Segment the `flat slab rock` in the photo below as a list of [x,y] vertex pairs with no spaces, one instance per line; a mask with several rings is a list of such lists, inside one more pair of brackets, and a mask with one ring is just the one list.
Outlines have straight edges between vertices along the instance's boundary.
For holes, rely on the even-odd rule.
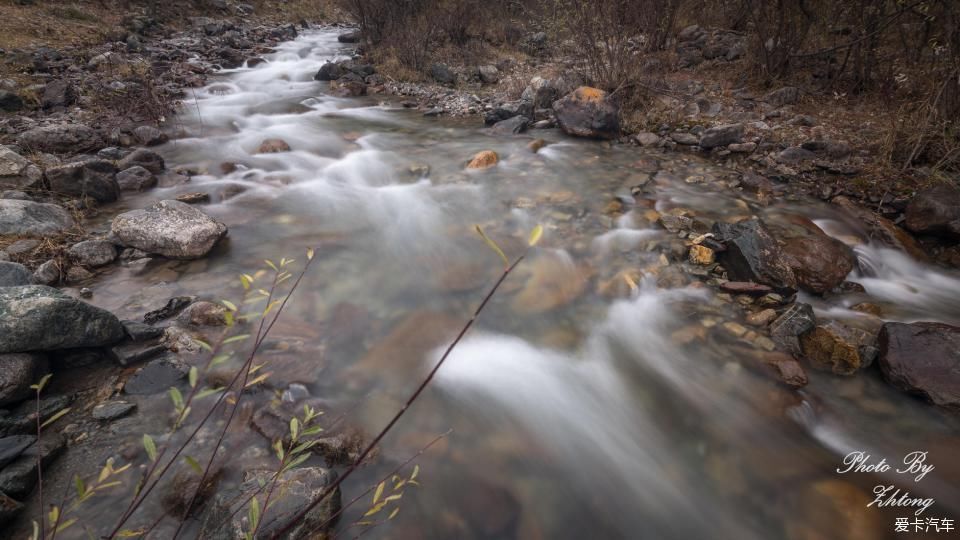
[[894,386],[904,391],[922,396],[937,405],[960,410],[960,327],[935,322],[901,323],[887,322],[882,328],[879,335],[880,356],[879,363],[884,378]]
[[40,236],[60,233],[74,227],[74,220],[67,210],[57,205],[53,204],[11,199],[0,199],[0,235]]
[[111,229],[114,236],[125,246],[174,259],[194,259],[206,255],[222,237],[227,234],[227,226],[193,207],[179,201],[163,200],[149,207],[120,214],[114,218]]

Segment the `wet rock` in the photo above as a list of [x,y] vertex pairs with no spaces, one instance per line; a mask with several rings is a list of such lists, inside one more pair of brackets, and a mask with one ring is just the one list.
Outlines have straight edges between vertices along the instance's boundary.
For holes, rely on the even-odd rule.
[[37,465],[38,457],[42,467],[49,467],[53,461],[61,455],[65,449],[65,442],[63,436],[58,433],[46,432],[39,444],[34,444],[27,448],[19,458],[0,472],[0,491],[18,498],[26,498],[35,487],[37,478]]
[[[0,146],[0,188],[8,188],[16,190],[32,189],[42,185],[43,175],[41,169],[7,146]],[[14,199],[19,197],[4,196],[5,199]]]
[[698,244],[690,246],[689,255],[689,260],[692,264],[705,265],[710,265],[714,263],[716,259],[716,252],[708,247]]
[[342,77],[335,81],[331,81],[330,86],[330,94],[341,97],[357,97],[367,95],[367,86],[363,80],[358,80],[346,77]]
[[856,260],[852,250],[845,244],[827,235],[815,224],[806,217],[793,215],[767,221],[767,225],[780,243],[784,260],[793,272],[800,288],[817,294],[823,294],[840,285],[854,268]]
[[29,435],[12,435],[14,436],[0,437],[0,470],[9,463],[13,461],[22,454],[24,450],[33,445],[36,439],[35,436]]
[[144,167],[138,165],[123,170],[117,173],[116,178],[117,183],[121,191],[142,191],[156,186],[158,181],[156,176]]
[[222,237],[227,234],[227,227],[193,207],[181,202],[165,199],[145,209],[131,211],[115,216],[110,230],[122,245],[139,249],[149,253],[176,259],[194,259],[206,255]]
[[785,105],[795,104],[799,100],[800,92],[798,88],[794,87],[785,87],[772,91],[765,96],[762,100],[776,107],[781,107]]
[[477,153],[467,165],[467,169],[486,169],[495,166],[499,161],[499,157],[496,152],[488,150]]
[[40,354],[15,353],[11,354],[0,354],[0,408],[17,403],[33,395],[33,391],[30,386],[38,381],[47,371],[47,362],[46,357]]
[[346,70],[342,68],[340,64],[333,62],[324,63],[316,74],[315,73],[314,79],[320,81],[333,81],[338,79],[345,74]]
[[778,292],[791,292],[797,289],[797,281],[795,275],[784,259],[780,246],[763,223],[757,219],[751,219],[732,224],[719,222],[714,225],[714,232],[716,239],[724,243],[727,249],[718,255],[719,262],[727,269],[730,279],[738,281],[750,281],[771,286]]
[[89,240],[75,244],[68,249],[68,254],[72,260],[84,266],[97,267],[112,263],[117,257],[117,252],[115,246],[110,242],[103,240]]
[[169,299],[163,307],[149,312],[144,315],[144,322],[149,325],[154,324],[160,321],[168,319],[177,315],[183,311],[187,307],[197,299],[192,296],[177,296]]
[[43,94],[41,98],[41,106],[44,110],[57,109],[68,107],[76,102],[78,95],[76,87],[67,79],[62,79],[46,83]]
[[727,281],[720,285],[721,290],[733,294],[743,294],[757,296],[762,296],[773,291],[771,287],[761,284],[750,282]]
[[16,112],[21,110],[25,106],[21,97],[14,92],[6,90],[0,89],[0,111],[9,112]]
[[194,192],[178,195],[174,200],[188,204],[197,204],[206,203],[211,200],[210,194],[201,192]]
[[[285,490],[278,490],[271,505],[271,511],[263,516],[260,531],[265,538],[271,537],[321,495],[325,488],[337,478],[333,471],[318,467],[303,467],[290,470],[282,474],[278,481],[279,485],[285,486]],[[233,503],[260,490],[260,486],[271,481],[274,470],[247,471],[240,489],[218,495],[209,510],[205,512],[199,537],[211,540],[231,540],[244,537],[244,532],[249,528],[243,512],[233,514]],[[309,538],[325,537],[336,523],[341,506],[341,495],[338,487],[322,502],[306,514],[283,538],[289,540],[305,540]]]
[[191,304],[182,314],[180,317],[190,324],[198,326],[223,326],[227,324],[227,320],[226,316],[227,310],[224,306],[211,302],[202,301]]
[[960,378],[957,374],[957,368],[960,364],[960,328],[940,323],[920,322],[911,324],[888,322],[882,326],[879,336],[879,363],[882,374],[889,383],[903,391],[921,396],[934,404],[960,410]]
[[751,368],[764,373],[791,387],[798,388],[808,385],[808,376],[802,365],[791,355],[786,353],[740,349],[739,357],[752,360],[745,365]]
[[765,177],[749,172],[744,172],[740,178],[740,184],[743,189],[748,192],[761,194],[760,193],[769,194],[773,192],[773,185],[771,181]]
[[262,142],[255,153],[261,154],[268,153],[278,153],[291,151],[291,147],[284,140],[276,138],[267,139]]
[[528,118],[532,117],[534,112],[530,101],[519,100],[519,101],[506,102],[496,107],[484,116],[485,125],[493,125],[498,122],[518,116],[524,116]]
[[62,124],[53,126],[32,128],[20,134],[17,140],[20,147],[36,152],[43,152],[55,154],[79,154],[96,151],[105,146],[104,141],[97,132],[88,126],[77,124]]
[[28,269],[22,265],[17,263],[0,261],[0,287],[7,287],[25,285],[29,285],[33,283],[32,279],[32,275]]
[[[42,351],[78,347],[94,347],[108,345],[119,342],[124,336],[123,327],[114,315],[104,310],[75,299],[56,289],[40,285],[0,288],[0,352]],[[56,333],[49,330],[56,329]]]
[[777,314],[775,310],[769,308],[749,314],[746,318],[747,323],[753,326],[765,326],[767,325],[777,318]]
[[848,216],[859,221],[866,226],[870,238],[887,246],[907,253],[912,257],[924,261],[928,260],[927,255],[914,238],[908,233],[898,227],[892,222],[860,206],[855,202],[844,196],[833,197],[831,202],[843,209]]
[[170,140],[168,136],[156,127],[147,125],[137,127],[133,130],[133,134],[139,144],[146,146],[154,146],[163,144]]
[[167,354],[155,359],[139,369],[124,383],[124,393],[132,395],[142,395],[153,394],[166,391],[188,375],[189,366],[173,354]]
[[816,540],[833,537],[848,540],[873,540],[886,537],[893,521],[871,506],[875,497],[854,484],[832,478],[806,483],[786,495],[785,507],[790,508],[791,519],[786,521],[784,538],[791,540]]
[[529,124],[529,120],[523,116],[516,116],[509,119],[498,122],[491,127],[491,132],[498,135],[514,135],[522,133],[526,130]]
[[744,124],[729,124],[712,127],[704,131],[699,140],[699,146],[706,149],[724,146],[737,143],[741,143],[744,135]]
[[511,306],[516,313],[529,314],[545,313],[568,304],[577,298],[585,291],[589,275],[588,270],[570,261],[553,256],[542,255],[528,261],[521,272],[511,278],[520,279],[527,276],[524,284],[511,301]]
[[[147,361],[157,357],[166,352],[167,348],[161,343],[159,337],[149,341],[131,342],[126,342],[113,347],[110,351],[111,358],[118,364],[122,366],[136,365]],[[161,335],[163,329],[156,329]]]
[[136,409],[136,404],[125,401],[116,400],[102,403],[95,406],[92,411],[92,417],[96,420],[105,421],[109,421],[117,419],[127,415]]
[[812,330],[816,325],[816,319],[812,308],[809,304],[794,303],[775,320],[769,326],[770,336],[777,346],[782,350],[798,355],[802,354],[799,338]]
[[[26,400],[6,415],[0,415],[0,436],[23,434],[35,437],[36,429],[37,405],[35,400]],[[73,397],[69,395],[54,395],[42,398],[39,405],[41,422],[45,421],[64,408],[69,406],[73,402]]]
[[351,44],[355,43],[359,43],[361,37],[361,33],[358,29],[353,31],[339,34],[337,38],[338,42]]
[[442,84],[452,85],[457,82],[457,74],[445,64],[440,63],[436,63],[431,66],[429,72],[431,77],[436,81]]
[[112,202],[118,200],[120,193],[120,188],[116,179],[117,167],[109,160],[92,159],[67,164],[47,169],[45,174],[51,191],[77,197],[89,197],[99,202]]
[[870,365],[877,355],[876,336],[858,328],[852,328],[835,321],[831,321],[819,324],[812,330],[800,336],[801,347],[804,355],[815,368],[839,375],[850,375]]
[[534,140],[527,144],[527,147],[531,152],[536,153],[541,149],[547,146],[547,142],[543,139],[534,139]]
[[165,169],[165,163],[162,157],[155,152],[146,149],[140,148],[127,155],[119,161],[118,166],[119,170],[125,170],[135,166],[140,166],[155,174],[161,174]]
[[57,283],[61,277],[61,273],[59,265],[56,260],[48,260],[40,265],[33,274],[33,281],[38,284],[45,285],[51,285]]
[[606,92],[595,88],[583,86],[554,103],[553,107],[558,124],[565,133],[575,136],[592,138],[611,139],[618,137],[620,133],[620,111],[618,106],[611,100]]
[[215,461],[201,484],[201,479],[203,475],[192,468],[188,467],[181,468],[164,487],[164,491],[161,501],[163,507],[168,514],[177,518],[194,513],[205,504],[210,497],[215,494],[218,485],[223,475],[223,468]]
[[920,191],[908,204],[905,214],[906,219],[905,224],[908,229],[916,233],[960,237],[960,188],[944,182]]

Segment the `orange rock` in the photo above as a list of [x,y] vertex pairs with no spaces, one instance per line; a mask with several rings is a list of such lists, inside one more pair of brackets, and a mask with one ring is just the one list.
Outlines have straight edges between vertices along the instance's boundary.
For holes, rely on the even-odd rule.
[[576,100],[586,102],[599,102],[606,98],[607,94],[605,91],[591,87],[583,86],[574,91],[574,96]]
[[536,153],[541,149],[547,145],[546,140],[538,138],[528,143],[527,147],[531,152]]
[[291,150],[291,147],[284,140],[277,138],[263,140],[256,153],[274,153],[287,152]]
[[499,157],[496,152],[489,150],[488,150],[477,153],[466,167],[470,169],[485,169],[493,166],[497,164],[499,160]]

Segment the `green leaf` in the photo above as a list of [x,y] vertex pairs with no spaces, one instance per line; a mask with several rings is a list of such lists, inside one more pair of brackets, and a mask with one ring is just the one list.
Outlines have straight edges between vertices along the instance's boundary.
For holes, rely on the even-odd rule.
[[289,425],[291,440],[295,441],[298,439],[299,431],[299,423],[298,418],[294,417],[290,419]]
[[157,451],[155,443],[153,439],[147,434],[143,434],[143,445],[151,461],[156,461],[157,455]]
[[78,498],[83,498],[86,492],[86,486],[83,480],[79,475],[74,475],[74,483]]
[[410,480],[415,480],[419,473],[419,465],[415,465],[415,466],[410,477]]
[[209,387],[202,390],[196,394],[195,399],[200,399],[216,393],[218,393],[224,390],[224,387]]
[[234,312],[238,310],[237,306],[231,302],[227,300],[222,300],[221,303],[231,311],[235,311]]
[[313,426],[308,428],[307,428],[302,431],[301,435],[305,437],[309,436],[316,435],[324,431],[321,426]]
[[273,444],[273,447],[278,458],[282,462],[285,457],[285,451],[281,440],[277,439]]
[[258,500],[255,496],[251,500],[248,515],[250,526],[250,530],[253,531],[257,529],[259,523],[260,515],[260,505]]
[[58,533],[68,528],[72,525],[77,522],[77,518],[72,518],[63,522],[56,528],[56,532]]
[[52,527],[58,521],[60,514],[60,510],[58,506],[52,506],[49,512],[48,517],[48,522]]
[[194,343],[201,348],[208,352],[212,352],[213,349],[212,349],[211,345],[206,342],[202,340],[197,339],[193,339]]
[[276,272],[278,269],[277,267],[271,260],[267,259],[264,262],[272,269]]
[[203,469],[199,463],[191,456],[185,455],[184,459],[187,463],[198,475],[203,476]]
[[214,357],[211,361],[211,367],[213,367],[223,363],[230,359],[233,353],[229,352],[227,353],[221,353]]
[[398,507],[395,507],[388,517],[387,519],[390,520],[392,520],[398,513],[400,509],[399,505]]
[[132,530],[126,529],[121,531],[116,535],[123,538],[129,538],[143,536],[146,531],[144,530]]
[[198,377],[199,372],[197,366],[191,366],[188,374],[188,378],[189,384],[191,388],[195,388],[197,383]]
[[307,452],[299,455],[290,461],[283,469],[284,472],[292,469],[298,466],[311,457],[311,453]]
[[245,290],[249,290],[254,280],[254,278],[246,274],[241,274],[240,278],[242,286]]
[[182,412],[184,405],[183,397],[180,391],[175,387],[171,387],[169,390],[169,394],[173,403],[175,407],[178,412]]
[[509,261],[505,254],[499,246],[485,234],[480,225],[476,225],[475,228],[476,231],[489,247],[497,253],[504,262],[505,266],[509,266]]
[[531,247],[535,246],[540,240],[542,236],[543,232],[543,227],[539,224],[532,230],[527,244]]
[[65,407],[67,408],[62,409],[53,415],[41,424],[41,429],[53,423],[68,413],[72,409],[69,407]]
[[52,373],[48,374],[41,378],[39,382],[30,386],[30,388],[36,390],[38,393],[42,391],[52,376]]
[[224,345],[244,340],[250,337],[250,334],[239,334],[241,335],[236,335],[226,339],[223,342]]

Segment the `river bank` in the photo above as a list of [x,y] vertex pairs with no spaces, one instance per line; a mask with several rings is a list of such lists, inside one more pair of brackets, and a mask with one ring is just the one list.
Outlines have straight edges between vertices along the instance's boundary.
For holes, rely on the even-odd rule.
[[[110,197],[123,175],[147,179],[82,219],[96,239],[67,251],[69,265],[95,274],[67,283],[66,292],[87,302],[23,283],[7,289],[2,304],[36,318],[4,317],[4,350],[25,366],[6,420],[22,436],[31,426],[28,382],[51,361],[55,378],[89,389],[61,422],[69,450],[69,467],[52,470],[53,492],[109,457],[146,465],[140,434],[166,434],[173,419],[167,386],[189,390],[190,366],[204,366],[198,339],[212,344],[245,294],[240,273],[261,280],[259,260],[302,259],[305,246],[316,246],[317,266],[264,350],[270,377],[249,390],[217,482],[223,493],[251,480],[244,472],[270,467],[270,443],[287,434],[287,417],[306,402],[337,416],[358,401],[356,429],[375,430],[471,307],[498,269],[470,229],[477,222],[512,255],[536,223],[546,226],[545,241],[496,298],[475,339],[469,340],[401,432],[385,445],[363,482],[371,483],[453,424],[469,427],[428,456],[433,480],[401,514],[396,531],[438,537],[552,537],[601,531],[605,537],[624,536],[644,522],[671,539],[722,529],[731,537],[810,536],[848,538],[854,526],[883,538],[889,516],[866,512],[869,485],[830,478],[831,462],[846,444],[869,444],[895,456],[903,443],[930,446],[948,486],[928,483],[944,514],[957,512],[947,456],[955,440],[943,435],[956,425],[956,379],[944,374],[956,351],[957,274],[925,263],[922,249],[888,249],[914,245],[903,229],[841,196],[825,202],[775,178],[749,176],[730,164],[730,145],[749,144],[746,127],[690,133],[691,152],[678,152],[665,138],[643,148],[640,137],[597,143],[550,127],[564,112],[544,98],[545,107],[489,104],[495,128],[482,128],[478,118],[447,119],[427,100],[419,113],[402,98],[364,96],[392,83],[353,56],[352,38],[339,30],[296,30],[301,35],[277,37],[273,52],[255,46],[239,54],[265,60],[209,74],[151,147],[45,168],[44,180]],[[609,103],[599,92],[572,89],[570,130],[609,128]],[[313,480],[350,461],[351,429],[330,430],[324,453],[311,463]],[[142,519],[161,519],[160,534],[170,534],[189,503],[177,483]],[[4,478],[28,478],[36,456],[21,451]],[[48,417],[67,405],[56,385],[42,416]],[[743,140],[716,144],[716,156],[691,149],[730,134]],[[199,379],[214,388],[230,376],[213,369]],[[514,134],[529,109],[541,128]],[[203,37],[179,36],[176,44],[208,50]],[[106,495],[93,513],[107,515],[120,498]],[[47,302],[68,315],[55,319],[37,305]],[[322,80],[333,64],[344,72],[334,83]],[[543,78],[532,94],[560,91]],[[785,482],[800,483],[799,496],[777,489]],[[682,510],[691,519],[680,528],[669,517]],[[204,430],[201,446],[208,450],[216,435]],[[738,518],[746,509],[760,517],[749,524]],[[839,525],[830,512],[859,517]],[[206,518],[198,516],[188,526],[199,532]],[[702,486],[726,495],[717,503]],[[937,407],[906,395],[917,391]],[[15,270],[12,280],[37,278]]]

